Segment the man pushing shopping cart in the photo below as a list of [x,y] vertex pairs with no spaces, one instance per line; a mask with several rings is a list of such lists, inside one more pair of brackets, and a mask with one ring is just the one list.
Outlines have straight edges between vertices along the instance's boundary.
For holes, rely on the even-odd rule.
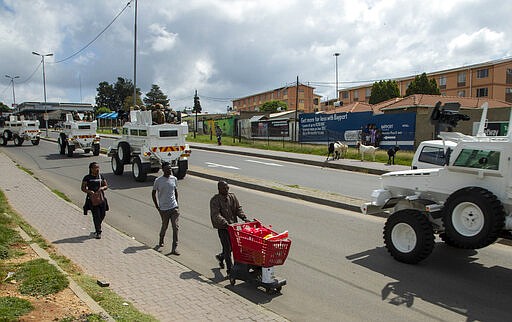
[[[231,285],[234,285],[237,279],[254,283],[265,288],[267,293],[280,292],[282,287],[286,284],[286,280],[274,277],[273,265],[282,265],[287,257],[292,242],[288,238],[288,231],[278,234],[269,227],[264,226],[257,220],[250,222],[244,213],[235,195],[229,192],[229,186],[226,181],[220,180],[218,184],[218,193],[210,200],[210,213],[213,227],[217,229],[222,248],[222,253],[216,255],[220,268],[224,268],[224,260],[226,264],[227,274],[230,280]],[[237,224],[238,218],[242,219],[245,223]],[[235,261],[234,266],[231,259],[231,250]]]

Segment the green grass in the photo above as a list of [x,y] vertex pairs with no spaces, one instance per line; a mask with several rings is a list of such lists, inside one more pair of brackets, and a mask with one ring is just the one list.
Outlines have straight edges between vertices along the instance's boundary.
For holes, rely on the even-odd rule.
[[31,170],[19,165],[17,165],[18,168],[24,171],[30,175],[33,176],[34,174]]
[[20,293],[22,294],[34,296],[42,296],[57,293],[69,286],[69,282],[66,276],[57,269],[54,265],[50,264],[47,260],[39,258],[22,264],[18,271],[16,274],[17,279],[21,282],[19,289]]
[[18,321],[18,317],[22,316],[28,313],[33,310],[32,304],[27,300],[15,297],[0,297],[0,321]]
[[[281,141],[246,139],[242,138],[239,142],[238,138],[233,139],[233,137],[223,137],[222,142],[223,145],[232,146],[237,146],[267,150],[279,151],[323,156],[327,156],[327,144],[310,144],[293,142],[281,140]],[[395,157],[395,164],[400,165],[410,166],[414,155],[414,151],[398,151]],[[193,142],[211,144],[216,144],[216,139],[213,135],[211,139],[209,135],[201,135],[197,134],[195,139],[193,133],[187,136],[187,142]],[[376,157],[375,162],[383,163],[387,163],[388,159],[387,150],[383,149],[376,151]],[[359,160],[360,156],[357,149],[350,147],[345,158]],[[368,155],[365,160],[369,161]]]
[[62,192],[58,191],[60,190],[52,189],[52,192],[61,198],[68,202],[72,202],[73,201]]

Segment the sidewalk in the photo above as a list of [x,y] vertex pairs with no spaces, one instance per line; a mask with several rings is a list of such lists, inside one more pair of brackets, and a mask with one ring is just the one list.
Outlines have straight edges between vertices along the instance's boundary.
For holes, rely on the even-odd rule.
[[231,292],[215,284],[184,266],[104,224],[104,233],[101,240],[93,239],[91,235],[92,227],[90,216],[84,216],[80,208],[59,198],[40,182],[20,169],[4,154],[0,152],[0,184],[11,206],[48,241],[55,245],[59,252],[81,267],[88,274],[102,280],[110,282],[110,288],[122,297],[131,302],[141,311],[149,314],[162,321],[286,321],[286,319]]

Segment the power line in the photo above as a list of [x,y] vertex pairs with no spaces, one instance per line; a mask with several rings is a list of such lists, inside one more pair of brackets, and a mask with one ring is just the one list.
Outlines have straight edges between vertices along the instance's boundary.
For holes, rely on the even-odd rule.
[[131,4],[133,0],[130,0],[125,6],[114,18],[97,36],[82,48],[81,49],[70,56],[61,60],[54,62],[55,64],[67,61],[80,53],[87,48],[101,36],[117,19],[126,9]]

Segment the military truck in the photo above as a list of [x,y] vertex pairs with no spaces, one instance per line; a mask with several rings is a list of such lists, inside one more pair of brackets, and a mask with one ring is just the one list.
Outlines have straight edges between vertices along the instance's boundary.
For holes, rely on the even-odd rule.
[[74,119],[72,114],[66,114],[66,120],[62,124],[61,130],[58,137],[59,153],[62,155],[67,154],[68,157],[72,157],[77,149],[82,149],[85,153],[89,153],[92,151],[93,156],[98,156],[100,152],[100,136],[96,133],[97,127],[96,121],[86,121]]
[[[392,256],[399,261],[412,264],[420,262],[430,255],[435,245],[434,237],[437,233],[445,243],[456,248],[469,249],[478,249],[494,243],[498,238],[510,236],[512,228],[512,130],[511,126],[506,136],[486,136],[484,131],[488,105],[484,102],[482,117],[477,134],[472,136],[456,132],[440,132],[440,138],[445,141],[455,142],[456,146],[445,148],[444,163],[442,167],[391,172],[381,176],[381,188],[372,192],[371,201],[362,205],[361,209],[364,214],[388,212],[389,216],[385,224],[383,232],[385,245]],[[445,123],[462,119],[459,114],[452,111],[446,114],[442,109],[440,113],[431,113],[434,123],[444,118]]]
[[123,175],[125,165],[131,165],[133,178],[139,182],[145,181],[148,173],[157,173],[160,169],[163,162],[169,162],[174,174],[179,179],[183,179],[186,175],[188,168],[188,158],[191,153],[189,146],[185,141],[188,131],[188,126],[186,122],[179,123],[172,123],[154,124],[152,118],[151,111],[142,111],[138,110],[130,112],[130,120],[123,125],[121,137],[115,144],[108,149],[108,154],[111,158],[111,164],[114,175]]
[[0,145],[6,146],[8,142],[12,140],[16,146],[21,146],[24,141],[31,141],[32,145],[38,145],[40,141],[40,136],[41,132],[39,128],[39,124],[40,124],[38,120],[25,120],[22,115],[18,120],[18,116],[10,115],[8,121],[5,121],[5,123],[0,129],[1,134],[0,141]]

